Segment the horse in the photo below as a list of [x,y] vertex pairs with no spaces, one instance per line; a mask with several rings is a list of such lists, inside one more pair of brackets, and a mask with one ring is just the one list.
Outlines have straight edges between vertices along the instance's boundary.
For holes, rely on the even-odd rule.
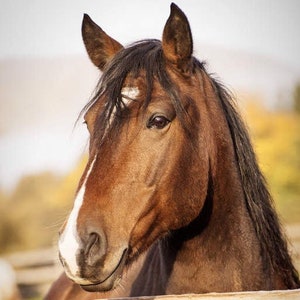
[[83,40],[89,57],[102,73],[93,98],[85,107],[82,113],[90,135],[88,162],[79,183],[73,207],[59,234],[59,256],[65,272],[52,286],[45,299],[93,299],[98,298],[196,293],[249,291],[283,289],[295,289],[300,287],[299,277],[288,251],[287,242],[264,177],[260,169],[245,125],[237,109],[234,97],[222,84],[206,71],[205,63],[201,62],[193,56],[193,40],[187,16],[172,2],[170,15],[164,27],[161,41],[154,39],[141,40],[125,47],[105,33],[88,15],[84,16],[82,27]]

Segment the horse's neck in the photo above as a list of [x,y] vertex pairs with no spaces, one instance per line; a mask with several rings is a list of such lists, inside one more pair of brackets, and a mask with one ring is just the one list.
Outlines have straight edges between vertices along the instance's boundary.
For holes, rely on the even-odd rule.
[[262,278],[258,277],[261,272],[261,263],[259,255],[259,245],[256,239],[243,199],[243,193],[238,183],[236,174],[230,174],[231,167],[227,172],[227,179],[218,181],[210,182],[210,187],[206,201],[201,214],[188,226],[173,233],[168,237],[152,247],[147,254],[144,264],[131,290],[131,296],[142,295],[197,293],[216,291],[235,291],[244,290],[245,286],[254,290],[260,288]]
[[[220,178],[220,182],[213,182],[214,190],[211,190],[199,219],[194,221],[189,228],[177,233],[173,243],[179,247],[176,250],[176,258],[174,262],[169,282],[168,287],[172,293],[184,293],[188,291],[184,289],[193,286],[197,289],[195,292],[223,291],[243,290],[244,286],[256,288],[255,284],[261,284],[259,276],[261,272],[261,260],[259,254],[259,245],[246,209],[243,197],[243,193],[237,181],[236,174],[226,174],[226,180]],[[174,248],[170,245],[165,251],[172,252]],[[166,264],[171,263],[168,257]],[[255,266],[255,270],[252,270],[253,266]],[[170,254],[166,256],[171,258]],[[252,277],[256,277],[254,281]]]

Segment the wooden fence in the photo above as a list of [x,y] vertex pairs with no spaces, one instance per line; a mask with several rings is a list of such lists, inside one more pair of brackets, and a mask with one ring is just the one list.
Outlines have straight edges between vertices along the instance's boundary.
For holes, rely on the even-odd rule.
[[[283,300],[281,299],[288,300],[300,300],[300,289],[295,290],[281,291],[268,291],[250,292],[228,293],[212,293],[199,295],[197,294],[175,295],[171,295],[152,297],[126,298],[122,298],[122,300],[181,300],[239,300],[237,299],[244,300]],[[117,298],[113,300],[118,300]]]
[[[124,300],[155,300],[219,300],[283,300],[300,300],[300,289],[295,290],[281,291],[265,291],[251,292],[229,293],[212,293],[200,295],[191,294],[183,295],[171,295],[152,297],[126,298],[121,299]],[[300,273],[300,225],[291,225],[286,228],[287,233],[290,243],[290,247],[291,253],[293,257],[295,265]]]
[[38,297],[45,294],[54,280],[57,279],[62,270],[57,258],[57,251],[53,248],[46,248],[33,251],[29,251],[11,254],[4,257],[13,267],[16,273],[16,278],[18,286],[24,299],[29,299],[34,297]]
[[[53,248],[48,248],[34,251],[10,254],[4,257],[13,267],[16,272],[17,282],[23,297],[27,299],[44,295],[49,288],[51,284],[58,276],[63,271],[58,261],[57,251]],[[169,296],[155,297],[155,299],[168,300],[180,299],[201,300],[207,300],[220,299],[224,300],[231,299],[283,299],[300,299],[300,290],[284,292],[280,291],[268,292],[252,292],[233,294],[217,294],[195,295],[173,296]],[[296,266],[300,274],[300,225],[287,226],[287,234],[291,243],[291,252]],[[145,297],[141,299],[147,300],[154,299],[153,297]]]

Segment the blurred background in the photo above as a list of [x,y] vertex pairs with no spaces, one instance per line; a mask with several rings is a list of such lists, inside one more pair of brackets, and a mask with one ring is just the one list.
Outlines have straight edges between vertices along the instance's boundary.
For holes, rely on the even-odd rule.
[[[15,272],[11,275],[17,282],[23,296],[28,299],[39,299],[60,270],[55,261],[56,257],[55,244],[58,230],[72,205],[75,190],[85,163],[88,135],[82,121],[76,122],[79,113],[90,98],[100,75],[98,71],[89,61],[81,39],[81,24],[83,13],[88,13],[106,32],[124,45],[143,38],[161,38],[163,27],[169,15],[169,1],[153,0],[103,0],[75,1],[1,0],[0,23],[0,254],[6,267],[12,266]],[[247,121],[261,168],[266,176],[277,208],[291,241],[291,249],[299,270],[300,234],[300,20],[299,16],[300,4],[299,0],[250,0],[246,1],[230,0],[217,1],[205,0],[178,0],[174,2],[187,14],[193,33],[196,57],[207,62],[209,72],[214,73],[236,95],[242,113]],[[9,272],[2,268],[0,258],[0,281],[7,279]],[[0,300],[5,299],[0,283]]]

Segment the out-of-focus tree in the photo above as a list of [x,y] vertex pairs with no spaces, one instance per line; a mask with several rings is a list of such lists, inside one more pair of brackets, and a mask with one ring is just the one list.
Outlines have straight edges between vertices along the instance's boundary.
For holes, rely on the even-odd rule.
[[300,114],[300,83],[298,83],[295,87],[293,97],[294,111],[298,114]]
[[61,179],[50,173],[46,172],[45,173],[34,175],[29,175],[22,178],[8,200],[5,201],[4,213],[4,217],[0,220],[1,224],[0,246],[1,252],[6,252],[12,250],[23,250],[48,245],[51,234],[48,229],[52,216],[52,212],[49,208],[48,204],[51,200],[54,191]]
[[56,239],[58,231],[66,217],[72,204],[77,185],[83,170],[86,160],[82,159],[78,165],[66,176],[60,177],[48,172],[32,175],[24,176],[17,185],[14,191],[10,195],[0,192],[0,253],[30,249],[47,246],[50,246]]
[[71,208],[70,207],[73,202],[77,187],[80,179],[82,175],[84,169],[87,162],[87,158],[85,155],[84,157],[80,159],[77,165],[71,172],[64,177],[60,183],[59,187],[57,188],[56,193],[51,202],[51,205],[56,208],[60,208],[66,211],[67,211]]
[[61,177],[48,172],[37,174],[24,176],[19,182],[13,192],[9,195],[0,190],[0,253],[36,248],[46,246],[50,246],[56,239],[58,231],[66,217],[72,205],[78,182],[85,166],[87,158],[83,157],[76,167],[65,176]]
[[256,102],[250,102],[247,106],[247,117],[255,148],[261,168],[267,179],[277,207],[284,220],[288,222],[300,222],[300,216],[300,154],[300,115],[290,111],[269,111]]

